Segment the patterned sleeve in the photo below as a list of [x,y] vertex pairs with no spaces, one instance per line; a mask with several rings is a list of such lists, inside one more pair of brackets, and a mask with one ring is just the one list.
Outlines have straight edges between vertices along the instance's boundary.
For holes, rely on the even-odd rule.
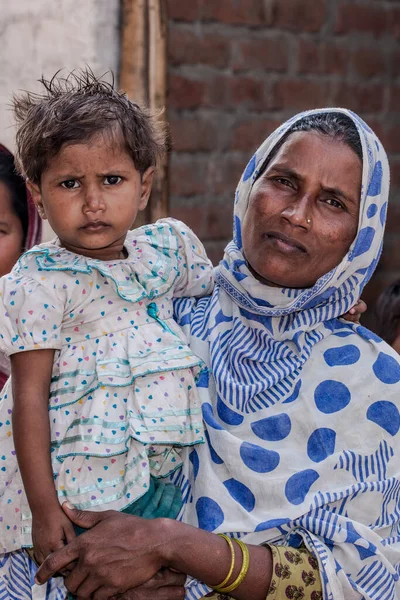
[[49,289],[28,275],[21,275],[14,271],[0,279],[0,350],[7,355],[35,349],[61,349],[61,326],[63,315],[63,303],[51,293]]
[[[304,547],[297,548],[278,546],[266,544],[270,549],[272,553],[272,578],[266,600],[286,600],[290,599],[299,600],[322,600],[323,598],[321,579],[318,566],[318,562],[312,554]],[[204,597],[204,599],[215,600],[229,600],[230,596],[216,592],[212,592]]]
[[213,267],[207,256],[203,245],[193,231],[183,223],[177,220],[169,218],[158,222],[163,222],[168,223],[177,239],[178,243],[178,276],[175,282],[173,297],[199,297],[211,294],[214,286]]
[[323,596],[321,579],[318,566],[318,562],[314,556],[304,547],[297,548],[269,545],[272,553],[273,564],[272,569],[272,577],[270,586],[266,600],[282,600],[291,598],[295,599],[310,600],[322,600]]

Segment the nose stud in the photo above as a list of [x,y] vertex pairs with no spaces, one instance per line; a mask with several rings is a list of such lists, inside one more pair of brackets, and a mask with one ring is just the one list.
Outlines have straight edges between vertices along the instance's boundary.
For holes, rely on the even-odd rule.
[[311,223],[311,219],[309,218],[308,217],[306,221],[307,223],[308,224],[310,225]]

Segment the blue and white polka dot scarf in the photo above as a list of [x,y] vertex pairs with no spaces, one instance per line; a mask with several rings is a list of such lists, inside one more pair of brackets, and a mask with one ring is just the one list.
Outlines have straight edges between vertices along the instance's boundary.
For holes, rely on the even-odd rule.
[[[326,600],[372,599],[389,600],[400,597],[400,387],[400,366],[398,356],[382,341],[363,327],[339,319],[356,301],[374,271],[381,252],[389,187],[389,168],[384,148],[369,127],[352,112],[340,109],[325,109],[311,112],[342,112],[352,118],[360,135],[363,153],[363,175],[358,233],[348,253],[336,268],[322,277],[308,290],[269,288],[252,276],[242,254],[241,229],[251,188],[268,155],[284,133],[306,113],[298,115],[280,127],[261,145],[244,171],[236,193],[234,236],[217,271],[217,283],[213,296],[197,301],[190,299],[178,301],[176,308],[178,322],[185,328],[193,351],[205,361],[211,371],[200,380],[207,444],[190,451],[187,472],[180,478],[188,500],[184,520],[207,530],[240,535],[250,543],[270,542],[294,546],[304,543],[319,558]],[[197,600],[206,590],[205,586],[192,581],[186,596]]]

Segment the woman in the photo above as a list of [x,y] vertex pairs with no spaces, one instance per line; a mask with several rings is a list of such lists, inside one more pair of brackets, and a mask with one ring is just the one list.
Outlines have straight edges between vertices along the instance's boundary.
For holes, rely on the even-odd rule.
[[[9,272],[23,251],[40,242],[41,236],[41,221],[28,193],[22,178],[16,173],[13,156],[4,146],[0,144],[0,277]],[[0,352],[0,391],[9,375],[9,360]]]
[[[165,566],[193,576],[187,587],[187,598],[199,599],[217,587],[219,592],[242,600],[280,597],[347,600],[398,598],[400,516],[399,447],[400,364],[394,352],[376,336],[359,326],[338,319],[356,300],[373,273],[381,252],[389,183],[388,161],[379,140],[361,119],[344,109],[323,109],[294,117],[266,139],[246,168],[236,193],[234,237],[217,272],[217,286],[210,299],[182,301],[177,307],[177,321],[186,326],[192,349],[209,365],[210,375],[199,382],[203,396],[203,414],[207,430],[207,444],[190,452],[186,473],[179,476],[188,501],[183,519],[201,530],[170,520],[149,521],[108,513],[94,515],[65,510],[78,525],[95,528],[48,558],[37,573],[39,583],[78,557],[78,563],[65,580],[67,587],[81,597],[105,598],[143,584]],[[145,598],[145,588],[138,588],[124,597]],[[245,543],[229,542],[215,533],[227,533]],[[151,597],[175,598],[164,588],[165,594]]]

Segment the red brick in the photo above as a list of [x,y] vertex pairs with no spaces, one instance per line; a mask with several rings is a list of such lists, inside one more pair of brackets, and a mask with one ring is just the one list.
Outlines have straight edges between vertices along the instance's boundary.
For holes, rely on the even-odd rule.
[[393,54],[392,59],[392,68],[394,77],[399,76],[400,76],[400,49]]
[[395,234],[397,237],[400,227],[400,202],[396,201],[392,198],[391,198],[388,205],[388,210],[386,226],[386,232],[389,234]]
[[[202,19],[205,21],[217,21],[223,23],[235,25],[260,26],[269,24],[269,12],[262,1],[258,0],[204,0],[202,4]],[[189,2],[192,0],[181,0],[181,2]]]
[[360,75],[365,78],[370,78],[384,73],[386,69],[384,56],[381,52],[379,48],[375,46],[376,47],[361,48],[354,51],[352,58],[352,65],[354,70]]
[[169,64],[175,65],[184,64],[203,64],[223,68],[229,64],[231,52],[231,44],[230,40],[220,35],[211,34],[197,35],[194,31],[182,30],[176,28],[170,27],[168,40],[169,58]]
[[178,0],[167,0],[167,8],[168,18],[179,21],[194,21],[198,19],[200,10],[201,0],[192,0],[188,1]]
[[400,85],[392,85],[390,89],[389,110],[393,112],[398,113],[400,110]]
[[202,81],[189,79],[180,75],[169,73],[169,92],[168,90],[169,105],[172,108],[190,109],[198,107],[203,104],[206,92],[206,84]]
[[170,194],[178,196],[191,196],[204,194],[207,190],[208,185],[207,176],[207,161],[199,157],[187,156],[177,153],[172,155],[170,163],[169,178]]
[[388,22],[388,14],[385,8],[378,4],[374,6],[370,3],[343,3],[338,6],[335,28],[335,32],[341,34],[356,31],[381,35],[387,32]]
[[335,88],[333,95],[333,104],[345,107],[361,113],[375,112],[379,112],[383,109],[384,101],[384,87],[380,84],[349,84],[343,81]]
[[396,39],[400,39],[400,7],[397,6],[390,9],[388,15],[389,29],[392,34]]
[[306,39],[298,39],[297,58],[297,71],[300,73],[319,73],[323,72],[323,56],[321,43]]
[[393,123],[388,125],[379,133],[377,130],[376,132],[380,139],[385,149],[389,153],[400,153],[400,123]]
[[334,43],[327,43],[323,45],[324,65],[324,72],[327,74],[334,74],[344,76],[346,75],[348,69],[350,54],[348,48],[342,44]]
[[183,152],[206,151],[212,151],[217,146],[217,129],[212,122],[197,117],[192,118],[170,119],[170,125],[172,140],[172,146],[174,151]]
[[170,215],[183,221],[197,234],[202,241],[211,239],[216,240],[223,238],[225,239],[230,237],[232,233],[232,224],[233,202],[225,202],[221,201],[205,204],[204,198],[198,198],[187,200],[174,200],[171,204],[170,211]]
[[233,128],[231,142],[229,147],[232,150],[244,151],[249,153],[257,149],[264,139],[281,124],[281,121],[277,121],[270,119],[254,119],[250,120],[242,121]]
[[[381,257],[380,264],[380,268],[385,271],[400,271],[400,239],[396,233],[385,236],[384,249]],[[388,210],[388,220],[392,218],[392,213]]]
[[220,156],[218,160],[210,161],[209,165],[208,174],[209,183],[211,191],[217,194],[228,192],[231,194],[232,202],[233,205],[234,191],[239,181],[241,175],[246,165],[249,158],[248,154],[225,154],[224,156]]
[[250,110],[264,110],[268,108],[265,90],[265,81],[256,79],[249,77],[238,77],[233,79],[231,86],[232,97],[232,103],[234,107],[242,106],[246,107]]
[[[400,188],[400,158],[392,156],[390,160],[391,185],[392,192],[395,188]],[[398,229],[397,232],[399,231]]]
[[301,110],[321,107],[327,104],[326,98],[327,94],[327,85],[321,82],[309,81],[302,79],[284,79],[277,82],[274,89],[274,105],[280,108]]
[[307,32],[318,32],[325,22],[326,8],[326,0],[266,0],[272,6],[272,25],[277,28],[298,32],[302,31]]
[[223,257],[225,248],[227,244],[232,238],[231,235],[227,240],[219,241],[206,241],[205,246],[206,251],[209,258],[214,266],[217,266],[220,261]]
[[232,65],[234,70],[239,71],[255,69],[259,69],[275,71],[283,71],[287,70],[288,64],[288,48],[286,39],[281,37],[277,38],[251,39],[238,40],[235,46],[235,57]]
[[250,110],[262,111],[268,108],[269,102],[265,81],[262,79],[249,76],[233,76],[223,74],[210,78],[207,83],[208,90],[205,101],[205,106],[214,108],[219,107],[225,109],[246,108]]
[[298,45],[297,56],[298,65],[297,70],[300,73],[331,74],[346,75],[349,58],[349,51],[343,44],[339,44],[335,42],[324,42],[307,39],[299,39]]

